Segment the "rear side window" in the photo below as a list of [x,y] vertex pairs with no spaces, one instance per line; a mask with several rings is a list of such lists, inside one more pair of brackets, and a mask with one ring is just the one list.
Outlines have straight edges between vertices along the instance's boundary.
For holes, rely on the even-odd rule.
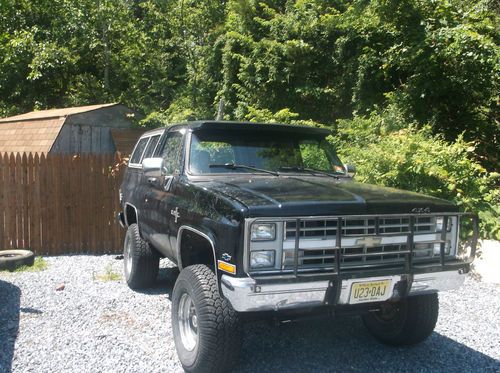
[[152,136],[151,139],[148,144],[145,152],[144,153],[143,159],[148,158],[152,156],[160,137],[160,135],[155,135],[157,136]]
[[135,148],[130,160],[130,164],[140,164],[142,157],[143,154],[149,139],[149,137],[145,137],[145,138],[140,139]]

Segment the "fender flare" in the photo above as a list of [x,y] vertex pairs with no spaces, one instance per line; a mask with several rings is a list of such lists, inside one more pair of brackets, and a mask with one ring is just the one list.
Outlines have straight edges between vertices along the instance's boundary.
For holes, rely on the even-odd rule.
[[136,218],[136,222],[139,227],[139,216],[137,208],[132,204],[128,202],[126,202],[125,205],[124,214],[125,212],[124,217],[125,223],[127,227],[130,226],[128,219],[127,212],[127,207],[129,206],[134,209]]
[[196,228],[192,227],[188,225],[182,225],[179,229],[177,235],[176,251],[177,257],[177,265],[181,271],[184,268],[182,262],[181,250],[181,246],[182,234],[184,230],[190,231],[198,235],[210,243],[212,250],[214,262],[214,268],[217,279],[218,279],[218,275],[217,262],[215,250],[215,239],[207,234]]

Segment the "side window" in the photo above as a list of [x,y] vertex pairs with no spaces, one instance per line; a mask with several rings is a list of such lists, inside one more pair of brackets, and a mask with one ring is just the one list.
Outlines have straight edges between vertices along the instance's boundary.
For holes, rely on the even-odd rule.
[[149,139],[149,137],[145,137],[145,138],[140,139],[136,146],[129,163],[132,164],[137,164],[141,163],[142,157],[143,154]]
[[154,135],[156,136],[152,136],[151,139],[148,144],[145,152],[144,153],[143,159],[151,157],[155,149],[160,137],[160,135]]
[[181,163],[182,149],[182,134],[178,132],[173,132],[168,134],[161,153],[161,156],[164,160],[164,167],[167,175],[172,175],[179,172],[180,167]]

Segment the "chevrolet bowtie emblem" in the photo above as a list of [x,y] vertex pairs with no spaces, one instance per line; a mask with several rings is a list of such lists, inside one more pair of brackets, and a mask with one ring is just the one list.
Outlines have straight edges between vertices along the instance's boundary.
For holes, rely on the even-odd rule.
[[372,247],[380,245],[381,241],[382,243],[382,238],[376,237],[367,236],[356,240],[356,245],[362,246],[365,247]]

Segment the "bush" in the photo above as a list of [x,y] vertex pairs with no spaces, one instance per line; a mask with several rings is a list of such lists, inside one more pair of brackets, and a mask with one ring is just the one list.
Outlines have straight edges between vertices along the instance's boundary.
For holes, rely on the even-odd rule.
[[445,142],[441,136],[433,135],[429,126],[418,130],[414,125],[400,122],[397,112],[388,110],[380,115],[375,113],[367,117],[355,117],[351,120],[342,120],[337,123],[338,136],[332,139],[341,158],[346,162],[356,164],[359,181],[410,190],[438,197],[455,202],[464,210],[478,213],[481,221],[481,235],[484,237],[500,239],[500,192],[498,188],[500,177],[499,173],[488,173],[474,158],[475,147],[473,143],[467,142],[460,135],[454,143]]

